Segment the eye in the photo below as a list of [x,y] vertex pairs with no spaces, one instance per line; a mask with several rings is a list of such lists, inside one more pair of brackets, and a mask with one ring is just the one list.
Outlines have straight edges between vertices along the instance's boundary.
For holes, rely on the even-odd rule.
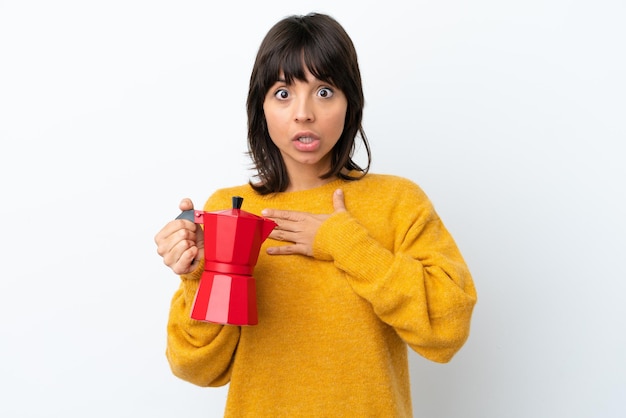
[[319,90],[318,91],[318,95],[323,98],[328,98],[332,97],[334,93],[332,89],[327,87],[324,87]]
[[287,90],[285,89],[279,89],[274,93],[274,97],[280,100],[286,100],[288,97],[289,99],[289,94]]

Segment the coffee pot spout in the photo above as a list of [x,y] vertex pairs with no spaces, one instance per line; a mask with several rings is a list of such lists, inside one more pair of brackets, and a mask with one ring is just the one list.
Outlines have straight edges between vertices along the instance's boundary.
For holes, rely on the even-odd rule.
[[264,219],[262,225],[261,235],[262,241],[265,241],[277,225],[275,222],[269,219]]

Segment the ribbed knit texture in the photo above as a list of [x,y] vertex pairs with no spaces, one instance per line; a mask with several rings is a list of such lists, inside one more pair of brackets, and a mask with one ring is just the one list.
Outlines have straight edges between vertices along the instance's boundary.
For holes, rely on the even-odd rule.
[[454,241],[435,212],[428,198],[416,184],[400,177],[370,174],[358,181],[348,182],[338,180],[311,190],[259,196],[247,185],[218,190],[207,202],[203,210],[212,211],[230,208],[231,196],[244,196],[242,209],[258,215],[265,208],[270,208],[329,214],[333,212],[332,194],[337,187],[344,190],[347,212],[335,214],[320,227],[314,242],[314,257],[295,255],[266,255],[265,247],[285,244],[269,239],[264,243],[255,270],[259,324],[248,327],[226,326],[195,321],[188,318],[202,268],[181,278],[181,287],[173,296],[168,327],[167,356],[174,374],[197,385],[213,387],[230,383],[225,417],[412,417],[407,350],[407,345],[425,358],[442,363],[450,360],[467,340],[476,294],[472,278]]

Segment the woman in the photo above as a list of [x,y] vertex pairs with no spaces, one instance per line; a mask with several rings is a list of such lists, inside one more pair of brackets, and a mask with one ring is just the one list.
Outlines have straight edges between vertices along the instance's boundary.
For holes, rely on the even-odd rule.
[[[172,300],[168,325],[167,356],[174,374],[199,386],[230,385],[225,416],[281,417],[338,416],[412,417],[407,347],[435,362],[448,362],[468,338],[476,294],[471,275],[455,243],[423,191],[413,181],[395,176],[369,173],[370,150],[361,124],[364,102],[359,67],[353,43],[339,23],[325,14],[286,17],[271,28],[260,46],[252,72],[247,103],[249,149],[257,177],[248,184],[217,190],[206,200],[205,212],[229,208],[232,195],[243,196],[246,210],[274,220],[278,224],[263,245],[255,270],[259,325],[243,327],[190,320],[190,312],[203,268],[201,228],[187,220],[171,220],[156,236],[157,250],[168,267],[181,276],[181,285]],[[364,142],[369,164],[363,169],[352,160],[356,138]],[[184,198],[179,207],[182,211],[193,209],[191,200]]]

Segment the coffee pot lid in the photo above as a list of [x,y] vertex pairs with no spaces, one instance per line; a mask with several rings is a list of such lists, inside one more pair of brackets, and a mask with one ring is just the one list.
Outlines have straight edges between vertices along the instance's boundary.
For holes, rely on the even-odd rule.
[[243,197],[237,196],[233,196],[231,200],[232,200],[232,208],[223,210],[216,211],[211,213],[215,214],[239,217],[252,218],[259,219],[263,219],[263,218],[254,214],[241,210],[241,208],[243,201]]
[[184,211],[175,218],[178,219],[185,219],[197,223],[202,223],[203,215],[218,215],[258,219],[267,220],[264,218],[240,209],[243,202],[243,197],[237,196],[232,196],[232,208],[230,209],[221,210],[209,212],[205,212],[201,210],[195,210],[193,209]]

